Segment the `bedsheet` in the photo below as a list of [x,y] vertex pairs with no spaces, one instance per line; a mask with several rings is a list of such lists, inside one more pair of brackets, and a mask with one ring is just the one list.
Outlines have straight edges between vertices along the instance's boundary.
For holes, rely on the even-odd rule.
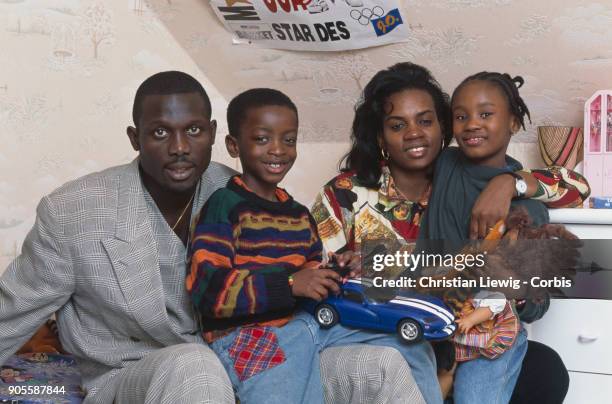
[[82,402],[84,395],[81,387],[81,378],[76,366],[74,358],[69,355],[38,353],[29,353],[12,356],[0,369],[0,403],[21,404],[77,404]]

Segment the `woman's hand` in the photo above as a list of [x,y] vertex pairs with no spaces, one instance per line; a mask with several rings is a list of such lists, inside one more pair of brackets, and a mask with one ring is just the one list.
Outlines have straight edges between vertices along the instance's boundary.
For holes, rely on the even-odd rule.
[[350,269],[349,278],[354,278],[360,276],[362,272],[361,261],[361,255],[353,251],[349,250],[339,254],[329,253],[330,258],[334,256],[337,263],[341,268],[347,267]]
[[338,294],[340,291],[339,284],[342,280],[339,274],[332,270],[320,268],[303,267],[302,269],[292,275],[293,279],[292,294],[298,297],[307,297],[319,301],[328,297],[329,293]]
[[454,376],[457,366],[457,362],[455,362],[450,370],[442,369],[438,369],[437,374],[439,383],[442,391],[442,395],[445,400],[452,390],[453,385],[454,381]]
[[515,178],[509,174],[504,174],[494,177],[480,194],[475,203],[472,209],[469,229],[470,229],[469,235],[470,239],[483,239],[498,221],[506,218],[509,212],[511,202],[516,193],[515,182]]

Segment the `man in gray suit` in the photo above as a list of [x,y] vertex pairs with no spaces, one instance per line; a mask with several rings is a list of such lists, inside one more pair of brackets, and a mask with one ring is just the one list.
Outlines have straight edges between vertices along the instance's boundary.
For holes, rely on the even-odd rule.
[[[201,339],[184,283],[190,222],[210,195],[225,184],[234,171],[210,160],[216,130],[209,99],[201,85],[189,75],[179,72],[163,72],[150,77],[137,90],[133,110],[134,127],[126,129],[130,142],[139,155],[132,163],[115,167],[69,182],[42,199],[38,207],[35,225],[24,242],[21,255],[12,262],[0,280],[0,365],[17,350],[49,316],[56,312],[62,346],[78,359],[88,403],[234,403],[234,398],[230,382],[217,358]],[[321,355],[327,401],[382,402],[422,399],[406,364],[398,353],[392,349],[366,347],[330,348]]]

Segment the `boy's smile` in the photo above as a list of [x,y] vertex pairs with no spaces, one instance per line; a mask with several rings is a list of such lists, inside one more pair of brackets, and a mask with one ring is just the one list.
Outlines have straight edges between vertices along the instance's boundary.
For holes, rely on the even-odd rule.
[[298,123],[297,117],[293,110],[285,106],[270,105],[247,109],[245,119],[240,128],[240,132],[237,137],[230,135],[226,136],[226,145],[231,156],[240,158],[243,170],[242,179],[249,188],[259,196],[271,200],[276,200],[275,191],[278,184],[291,168],[297,156],[296,143],[297,139]]
[[460,148],[469,159],[478,164],[496,167],[505,167],[505,154],[512,134],[519,129],[519,122],[511,113],[507,99],[495,85],[482,80],[474,80],[463,85],[454,96],[452,108],[453,118],[453,134]]

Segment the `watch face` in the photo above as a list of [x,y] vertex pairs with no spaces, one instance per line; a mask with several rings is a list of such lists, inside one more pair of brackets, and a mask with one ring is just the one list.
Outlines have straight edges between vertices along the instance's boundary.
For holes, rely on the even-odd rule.
[[524,195],[526,193],[527,189],[527,183],[522,179],[517,179],[516,184],[516,189],[517,191],[520,195]]

